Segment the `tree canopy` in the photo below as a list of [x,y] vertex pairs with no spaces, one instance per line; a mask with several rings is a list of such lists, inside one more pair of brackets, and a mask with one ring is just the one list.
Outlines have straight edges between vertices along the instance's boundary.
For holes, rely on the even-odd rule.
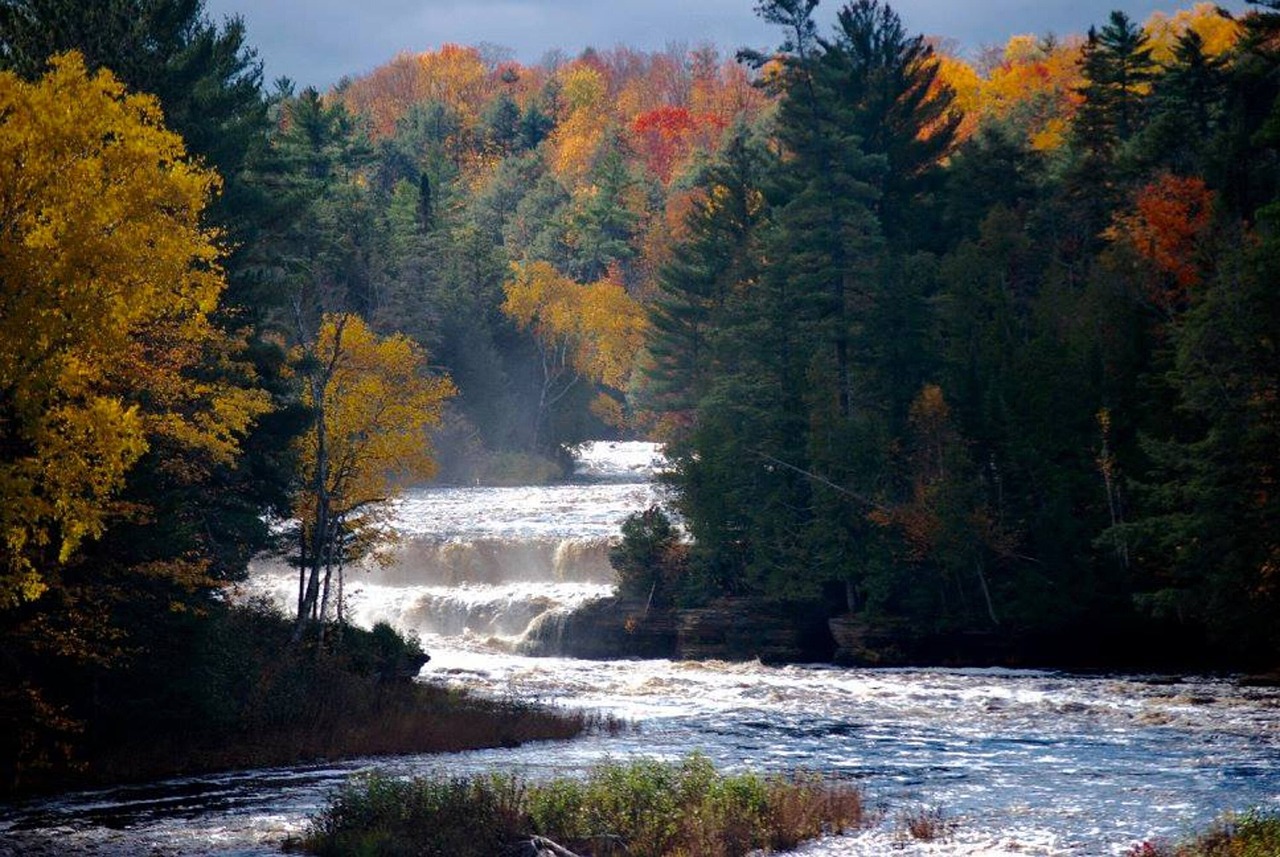
[[162,127],[159,105],[147,95],[130,95],[108,71],[89,75],[77,53],[54,58],[49,73],[33,84],[0,72],[2,236],[0,243],[0,382],[5,455],[0,463],[5,564],[4,603],[40,595],[49,559],[65,562],[85,538],[102,534],[128,471],[156,438],[203,450],[217,460],[229,460],[254,419],[268,408],[265,393],[200,373],[230,356],[232,343],[209,322],[224,286],[215,235],[201,224],[201,214],[218,186],[218,176],[191,163],[180,138]]

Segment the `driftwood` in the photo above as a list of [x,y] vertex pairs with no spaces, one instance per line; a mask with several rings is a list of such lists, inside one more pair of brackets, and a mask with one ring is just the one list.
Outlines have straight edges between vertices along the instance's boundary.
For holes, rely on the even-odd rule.
[[583,857],[551,840],[541,836],[531,836],[527,841],[523,841],[513,848],[510,853],[511,857]]

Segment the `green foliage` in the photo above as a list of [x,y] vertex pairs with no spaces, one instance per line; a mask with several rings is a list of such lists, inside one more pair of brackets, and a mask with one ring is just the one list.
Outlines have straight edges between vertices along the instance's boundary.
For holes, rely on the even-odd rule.
[[758,260],[757,227],[769,213],[766,201],[759,188],[773,161],[765,148],[745,125],[735,126],[716,160],[703,171],[695,185],[699,195],[685,222],[688,238],[675,247],[671,258],[659,274],[659,293],[648,307],[651,331],[648,341],[649,362],[646,368],[646,404],[664,415],[663,431],[676,441],[698,403],[707,393],[712,380],[722,368],[714,334],[727,325],[734,306],[740,301],[741,284],[754,280]]
[[313,821],[302,845],[313,854],[328,855],[363,853],[389,854],[493,855],[540,835],[579,854],[626,854],[648,857],[682,854],[729,857],[762,849],[787,850],[825,833],[839,833],[864,824],[864,811],[857,789],[815,778],[760,777],[754,774],[720,775],[705,757],[695,754],[676,764],[643,759],[625,763],[607,761],[593,768],[583,780],[557,779],[547,782],[529,782],[502,774],[469,778],[399,780],[377,772],[350,780]]
[[622,539],[609,553],[610,563],[619,576],[619,592],[632,597],[645,598],[654,606],[669,605],[684,582],[687,566],[687,547],[683,542],[681,534],[661,508],[654,506],[642,512],[633,513],[623,521],[621,528]]
[[938,79],[939,66],[931,48],[921,35],[909,36],[896,12],[879,0],[857,0],[839,9],[834,38],[820,41],[823,49],[812,76],[817,97],[831,105],[846,133],[858,140],[863,153],[883,158],[885,167],[876,185],[878,191],[875,209],[883,232],[894,244],[927,245],[928,198],[940,175],[940,165],[953,147],[962,116],[953,106],[955,95],[950,86]]
[[[955,152],[956,115],[929,51],[880,3],[862,0],[842,8],[830,39],[818,33],[811,2],[763,3],[761,17],[784,28],[785,42],[765,80],[780,97],[774,136],[785,157],[765,179],[731,148],[706,176],[727,205],[697,210],[666,269],[654,308],[649,389],[673,460],[674,503],[690,533],[688,583],[707,595],[742,592],[784,599],[825,596],[830,609],[908,620],[917,631],[1001,628],[1062,634],[1087,622],[1121,636],[1152,637],[1179,626],[1185,651],[1208,632],[1217,657],[1274,659],[1280,647],[1266,619],[1275,609],[1274,468],[1264,450],[1276,445],[1274,328],[1272,211],[1280,190],[1274,11],[1257,10],[1245,18],[1239,50],[1211,57],[1193,30],[1181,36],[1166,68],[1155,65],[1145,33],[1120,12],[1091,34],[1083,50],[1079,109],[1063,121],[1069,145],[1056,153],[1035,150],[1009,120],[989,113]],[[1213,208],[1197,224],[1176,222],[1180,204],[1151,190],[1201,182]],[[755,192],[766,202],[751,219],[733,216]]]

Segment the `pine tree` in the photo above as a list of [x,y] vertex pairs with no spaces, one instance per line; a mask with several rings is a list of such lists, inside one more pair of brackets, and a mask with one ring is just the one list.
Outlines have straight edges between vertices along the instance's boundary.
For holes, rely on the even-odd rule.
[[1183,175],[1203,175],[1211,166],[1223,132],[1227,95],[1226,57],[1211,57],[1205,52],[1203,39],[1193,30],[1189,30],[1179,38],[1174,48],[1173,63],[1153,82],[1150,121],[1137,138],[1135,158],[1146,171],[1162,167]]
[[951,152],[962,115],[954,108],[955,91],[938,80],[940,65],[922,35],[908,36],[899,16],[879,0],[858,0],[839,9],[834,39],[819,39],[820,56],[814,67],[815,89],[836,108],[847,134],[857,138],[864,153],[884,158],[884,169],[875,183],[879,196],[873,207],[886,237],[895,245],[921,240],[922,204],[935,187],[943,160]]
[[716,373],[724,369],[715,352],[715,333],[725,325],[727,308],[739,292],[752,286],[760,263],[756,229],[768,213],[761,186],[770,166],[768,153],[741,123],[733,128],[716,162],[710,166],[696,184],[700,195],[686,220],[687,239],[675,247],[672,257],[659,274],[659,295],[651,306],[647,395],[652,399],[651,407],[667,416],[670,429],[688,423]]
[[1280,304],[1274,284],[1280,269],[1280,242],[1268,221],[1257,244],[1242,247],[1220,262],[1217,273],[1199,294],[1175,332],[1175,359],[1171,375],[1184,415],[1181,436],[1148,437],[1144,447],[1156,466],[1143,494],[1143,515],[1133,524],[1115,529],[1110,536],[1133,540],[1148,588],[1141,602],[1158,615],[1207,624],[1218,640],[1248,659],[1268,664],[1280,647],[1274,619],[1279,600],[1273,580],[1280,566],[1280,497],[1273,487],[1280,478],[1274,452],[1280,443],[1280,358],[1274,333],[1280,326]]

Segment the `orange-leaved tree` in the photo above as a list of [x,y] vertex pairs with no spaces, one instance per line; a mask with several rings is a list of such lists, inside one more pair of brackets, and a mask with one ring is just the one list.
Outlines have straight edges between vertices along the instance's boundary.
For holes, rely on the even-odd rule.
[[1212,221],[1215,195],[1201,178],[1162,173],[1135,193],[1132,211],[1116,214],[1112,227],[1106,231],[1107,237],[1125,243],[1152,266],[1154,274],[1144,282],[1147,301],[1166,318],[1172,318],[1186,308],[1192,290],[1199,282],[1208,262],[1206,243]]
[[380,338],[358,315],[325,314],[314,340],[299,347],[294,356],[303,380],[302,399],[313,415],[313,427],[298,439],[300,478],[295,510],[299,524],[300,570],[297,632],[299,636],[312,621],[324,621],[333,603],[341,620],[341,588],[344,564],[372,552],[388,537],[383,518],[389,502],[407,485],[428,479],[436,472],[428,430],[439,424],[445,401],[456,392],[450,380],[428,375],[426,355],[413,341],[400,333]]
[[236,385],[207,367],[231,353],[233,344],[209,322],[224,286],[215,234],[201,225],[201,212],[219,186],[219,177],[189,160],[180,137],[164,129],[159,104],[149,96],[129,94],[109,72],[87,73],[81,56],[72,53],[52,58],[48,74],[33,83],[0,72],[0,608],[39,598],[84,540],[101,535],[118,509],[115,502],[133,465],[155,442],[227,463],[238,453],[238,440],[269,406],[266,393]]

